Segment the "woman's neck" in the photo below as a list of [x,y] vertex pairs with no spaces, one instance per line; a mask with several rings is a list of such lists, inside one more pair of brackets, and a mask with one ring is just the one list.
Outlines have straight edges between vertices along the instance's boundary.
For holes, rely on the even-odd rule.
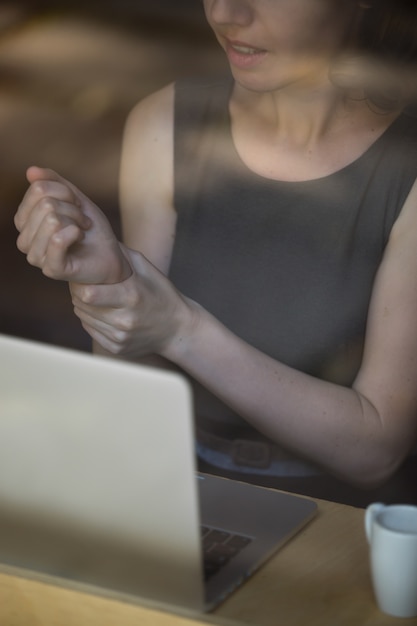
[[303,91],[292,87],[272,93],[250,92],[236,85],[230,103],[230,110],[234,143],[240,156],[250,169],[266,177],[289,180],[302,180],[325,176],[344,167],[362,155],[383,133],[397,116],[398,112],[387,115],[379,115],[371,110],[364,101],[354,101],[343,97],[342,93],[329,84]]
[[302,148],[310,149],[328,135],[347,123],[357,116],[358,112],[367,107],[362,103],[349,103],[340,91],[329,84],[322,84],[313,89],[299,88],[293,86],[274,92],[260,93],[250,92],[236,85],[232,98],[232,106],[237,115],[243,115],[259,128],[264,127],[270,137]]

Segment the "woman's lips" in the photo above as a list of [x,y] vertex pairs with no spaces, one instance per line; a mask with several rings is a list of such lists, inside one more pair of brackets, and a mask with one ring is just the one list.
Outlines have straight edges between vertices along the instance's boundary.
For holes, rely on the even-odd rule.
[[267,55],[267,51],[252,46],[246,43],[242,42],[226,40],[226,52],[230,63],[236,67],[245,69],[253,67],[262,61],[262,59]]

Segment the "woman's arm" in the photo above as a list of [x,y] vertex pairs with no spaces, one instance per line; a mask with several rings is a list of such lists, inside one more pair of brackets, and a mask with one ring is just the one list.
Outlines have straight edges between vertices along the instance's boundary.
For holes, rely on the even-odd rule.
[[[140,250],[161,272],[168,273],[175,234],[176,214],[173,204],[173,126],[174,86],[171,84],[139,102],[131,112],[126,123],[124,133],[119,180],[119,195],[122,223],[122,233],[125,244],[136,250]],[[139,355],[135,354],[131,358],[140,362],[166,368],[173,369],[174,365],[157,354]],[[116,357],[115,353],[105,348],[100,342],[92,340],[94,353]],[[76,313],[83,314],[76,307],[84,305],[77,297],[77,290],[74,284],[72,292]],[[84,324],[87,331],[91,333],[91,328]],[[125,353],[120,358],[130,358]]]
[[[109,351],[133,357],[152,350],[185,370],[258,429],[300,455],[310,459],[340,477],[365,486],[381,483],[394,471],[414,444],[417,430],[417,369],[415,363],[417,352],[417,325],[414,313],[417,309],[417,290],[414,283],[417,272],[417,227],[413,228],[416,187],[394,229],[376,281],[371,304],[363,364],[352,388],[346,388],[314,378],[281,364],[243,342],[201,307],[178,294],[167,279],[138,252],[126,250],[133,273],[127,281],[111,287],[84,287],[83,316],[89,317],[90,331]],[[108,307],[97,317],[97,304]],[[132,304],[114,313],[121,302]]]
[[195,377],[260,431],[343,477],[365,485],[381,482],[393,472],[416,441],[417,427],[417,186],[416,183],[393,230],[375,281],[369,313],[363,362],[352,388],[346,388],[316,379],[287,367],[258,352],[233,335],[206,312],[200,310],[198,320],[182,338],[169,344],[164,354]]
[[139,251],[164,274],[168,273],[175,234],[176,216],[173,199],[174,187],[174,166],[173,162],[174,142],[173,134],[174,86],[170,85],[141,101],[130,114],[126,123],[123,143],[119,181],[121,217],[122,221],[123,240],[126,246]]

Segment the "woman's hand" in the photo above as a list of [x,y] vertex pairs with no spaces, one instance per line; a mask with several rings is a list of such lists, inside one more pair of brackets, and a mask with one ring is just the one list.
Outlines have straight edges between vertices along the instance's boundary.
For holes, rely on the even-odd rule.
[[88,284],[116,283],[125,280],[132,272],[126,257],[123,253],[107,219],[97,206],[93,203],[73,185],[52,170],[35,167],[30,167],[26,173],[30,185],[15,216],[15,225],[19,232],[17,246],[27,257],[29,263],[40,268],[46,276],[56,279]]
[[95,341],[108,352],[132,358],[140,357],[151,354],[158,354],[167,358],[186,344],[186,338],[193,329],[198,317],[199,307],[182,296],[175,288],[170,281],[141,254],[132,250],[123,248],[134,273],[124,281],[111,285],[87,285],[70,283],[70,287],[75,314],[79,317],[84,328]]

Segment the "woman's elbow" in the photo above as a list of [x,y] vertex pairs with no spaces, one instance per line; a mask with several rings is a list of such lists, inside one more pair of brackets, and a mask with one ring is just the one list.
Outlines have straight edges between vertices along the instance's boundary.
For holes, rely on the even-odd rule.
[[358,458],[356,458],[356,462],[348,468],[344,478],[353,485],[365,490],[377,488],[383,486],[396,472],[409,454],[409,447],[391,449],[384,446],[379,449],[367,450]]

